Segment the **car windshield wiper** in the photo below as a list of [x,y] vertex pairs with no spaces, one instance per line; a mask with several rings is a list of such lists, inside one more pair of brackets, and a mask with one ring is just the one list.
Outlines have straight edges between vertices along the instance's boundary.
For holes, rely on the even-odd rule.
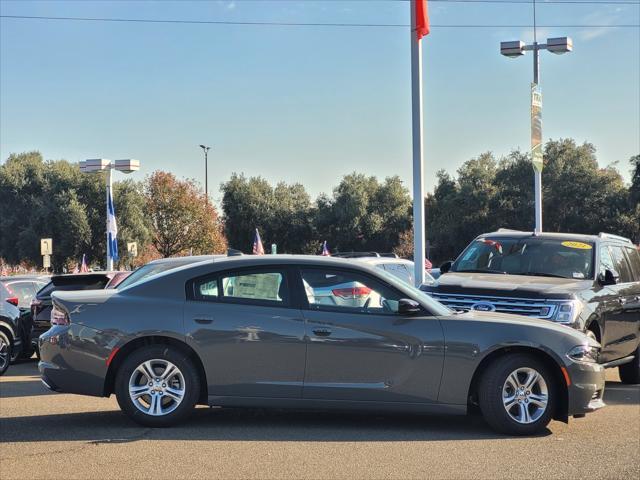
[[457,270],[454,272],[459,273],[488,273],[503,274],[507,274],[507,272],[503,271],[487,269],[468,269],[464,270]]
[[570,277],[549,273],[541,272],[520,272],[515,275],[534,276],[551,277],[558,278],[562,278],[566,279]]

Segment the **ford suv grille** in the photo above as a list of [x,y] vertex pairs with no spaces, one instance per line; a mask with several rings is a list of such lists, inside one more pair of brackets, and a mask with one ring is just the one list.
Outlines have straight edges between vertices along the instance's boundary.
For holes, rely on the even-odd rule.
[[504,313],[520,315],[544,319],[551,319],[556,313],[557,305],[552,302],[546,300],[521,298],[455,294],[446,293],[426,292],[435,299],[452,309],[466,311],[472,310],[481,311],[493,311]]

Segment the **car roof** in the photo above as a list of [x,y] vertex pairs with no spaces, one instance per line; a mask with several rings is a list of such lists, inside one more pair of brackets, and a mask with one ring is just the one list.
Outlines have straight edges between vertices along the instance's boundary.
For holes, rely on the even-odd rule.
[[164,258],[153,260],[147,263],[147,265],[152,264],[178,263],[186,262],[187,260],[196,263],[201,261],[213,259],[217,257],[224,257],[227,255],[196,255],[194,256],[190,256],[172,257]]
[[361,262],[369,263],[373,264],[390,263],[396,263],[413,264],[413,262],[409,260],[400,258],[388,257],[356,257],[349,260],[355,260]]
[[0,281],[3,282],[26,281],[42,281],[46,282],[50,280],[50,275],[39,275],[36,274],[32,275],[22,275],[8,276],[0,277]]
[[537,233],[529,231],[523,231],[504,229],[499,229],[498,231],[482,234],[477,237],[477,239],[489,237],[494,238],[518,238],[533,237],[542,238],[565,239],[587,242],[596,242],[605,240],[622,243],[632,244],[631,240],[620,236],[604,233],[599,233],[598,235],[569,233],[551,232],[547,232]]

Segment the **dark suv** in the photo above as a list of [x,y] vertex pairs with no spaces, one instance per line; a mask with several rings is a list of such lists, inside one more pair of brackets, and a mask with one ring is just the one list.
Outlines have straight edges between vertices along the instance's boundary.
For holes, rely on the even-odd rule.
[[640,383],[640,253],[629,239],[610,234],[584,235],[553,233],[538,234],[501,229],[496,232],[480,235],[466,248],[454,262],[447,262],[441,266],[442,275],[435,283],[422,285],[421,289],[449,307],[460,310],[494,311],[540,318],[573,327],[596,339],[602,346],[600,361],[607,367],[619,366],[621,380],[625,383]]

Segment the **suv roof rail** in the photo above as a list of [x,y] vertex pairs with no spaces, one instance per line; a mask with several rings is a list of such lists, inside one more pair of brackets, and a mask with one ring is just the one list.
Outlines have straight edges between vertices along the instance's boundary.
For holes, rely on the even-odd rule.
[[369,251],[371,252],[357,252],[351,251],[353,252],[340,252],[331,254],[332,257],[345,258],[349,258],[370,257],[379,257],[382,255],[377,252]]
[[617,235],[605,233],[606,232],[601,232],[597,235],[601,238],[603,238],[621,241],[627,243],[632,244],[632,241],[628,238]]
[[244,254],[239,250],[231,248],[230,247],[227,251],[227,255],[228,257],[235,256],[243,256]]

